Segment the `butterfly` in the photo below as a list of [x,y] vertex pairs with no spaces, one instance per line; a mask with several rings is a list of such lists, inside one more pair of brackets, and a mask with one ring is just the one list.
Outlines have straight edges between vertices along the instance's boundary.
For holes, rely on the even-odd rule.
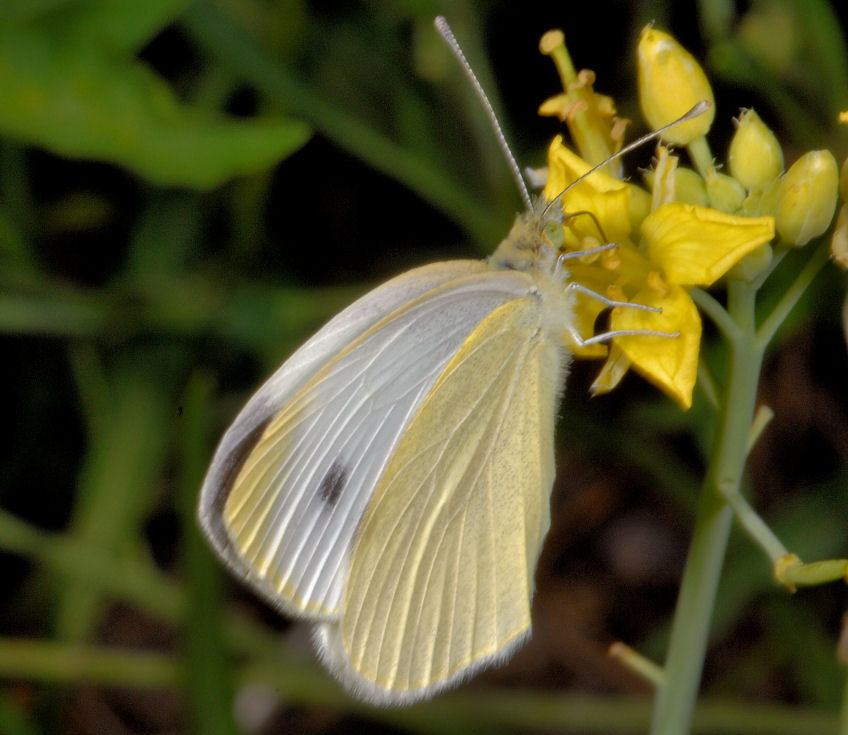
[[[575,294],[584,288],[570,278],[564,256],[548,236],[563,224],[562,206],[527,195],[528,207],[489,259],[440,262],[410,270],[369,292],[332,319],[286,361],[249,400],[221,439],[200,492],[199,521],[214,550],[232,571],[282,613],[312,620],[320,658],[353,695],[379,705],[408,704],[432,695],[513,654],[530,636],[535,567],[550,523],[549,499],[555,477],[554,444],[555,416],[572,355],[569,346],[609,340],[616,332],[582,338],[575,327]],[[588,292],[608,305],[620,304]]]

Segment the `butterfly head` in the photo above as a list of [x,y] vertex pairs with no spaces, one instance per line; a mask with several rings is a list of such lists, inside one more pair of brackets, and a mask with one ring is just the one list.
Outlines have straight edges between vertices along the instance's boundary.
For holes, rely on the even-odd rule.
[[561,207],[548,207],[549,202],[543,197],[536,197],[528,209],[517,215],[512,227],[488,260],[492,268],[517,270],[531,274],[540,273],[551,274],[560,273],[563,281],[569,275],[563,268],[556,266],[562,244],[563,218]]

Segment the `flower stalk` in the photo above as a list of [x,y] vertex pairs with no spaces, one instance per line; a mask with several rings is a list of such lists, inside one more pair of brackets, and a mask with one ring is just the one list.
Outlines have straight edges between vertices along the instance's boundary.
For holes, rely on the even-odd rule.
[[651,735],[676,735],[688,731],[698,692],[714,604],[733,516],[721,488],[739,493],[747,454],[747,437],[754,414],[757,386],[764,351],[755,345],[756,330],[754,317],[755,291],[744,282],[730,282],[728,286],[728,313],[739,330],[730,343],[730,365],[715,436],[714,449],[703,488],[674,618],[666,662],[664,683],[657,689]]

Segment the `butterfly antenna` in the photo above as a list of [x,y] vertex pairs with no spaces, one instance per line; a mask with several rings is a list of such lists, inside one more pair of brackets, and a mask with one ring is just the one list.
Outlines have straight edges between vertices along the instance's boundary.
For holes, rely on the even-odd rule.
[[532,206],[532,201],[526,184],[514,155],[507,141],[501,125],[491,104],[483,88],[461,48],[446,19],[442,16],[437,16],[434,22],[435,27],[460,64],[483,106],[513,176],[518,186],[523,202],[529,210]]
[[571,189],[600,168],[654,139],[659,137],[666,131],[682,123],[701,115],[711,107],[711,103],[707,100],[702,100],[695,105],[681,117],[666,125],[633,141],[601,162],[590,169],[570,184],[545,206],[544,214],[555,204],[561,200]]

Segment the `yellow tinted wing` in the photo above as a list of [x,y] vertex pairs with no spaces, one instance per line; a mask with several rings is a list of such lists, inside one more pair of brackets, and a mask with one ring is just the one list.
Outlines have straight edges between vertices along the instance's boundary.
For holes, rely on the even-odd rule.
[[[402,292],[417,289],[421,280],[431,287],[397,306],[320,363],[302,386],[278,410],[267,411],[262,400],[246,421],[257,427],[239,447],[238,470],[215,491],[216,520],[226,540],[218,545],[236,569],[277,607],[288,613],[322,619],[339,618],[352,547],[358,526],[388,463],[416,410],[470,335],[494,310],[528,290],[528,277],[511,271],[495,271],[474,260],[419,268],[391,282]],[[336,319],[306,345],[322,345],[326,329],[345,331],[345,322]],[[351,321],[361,321],[354,310]],[[285,364],[281,371],[285,383]]]
[[535,565],[549,522],[549,497],[554,477],[553,438],[555,402],[564,371],[561,350],[545,337],[539,300],[522,297],[497,308],[466,340],[421,406],[388,465],[363,518],[355,541],[341,622],[324,626],[322,642],[325,655],[346,681],[363,695],[381,703],[403,703],[427,696],[476,669],[511,654],[529,630]]

